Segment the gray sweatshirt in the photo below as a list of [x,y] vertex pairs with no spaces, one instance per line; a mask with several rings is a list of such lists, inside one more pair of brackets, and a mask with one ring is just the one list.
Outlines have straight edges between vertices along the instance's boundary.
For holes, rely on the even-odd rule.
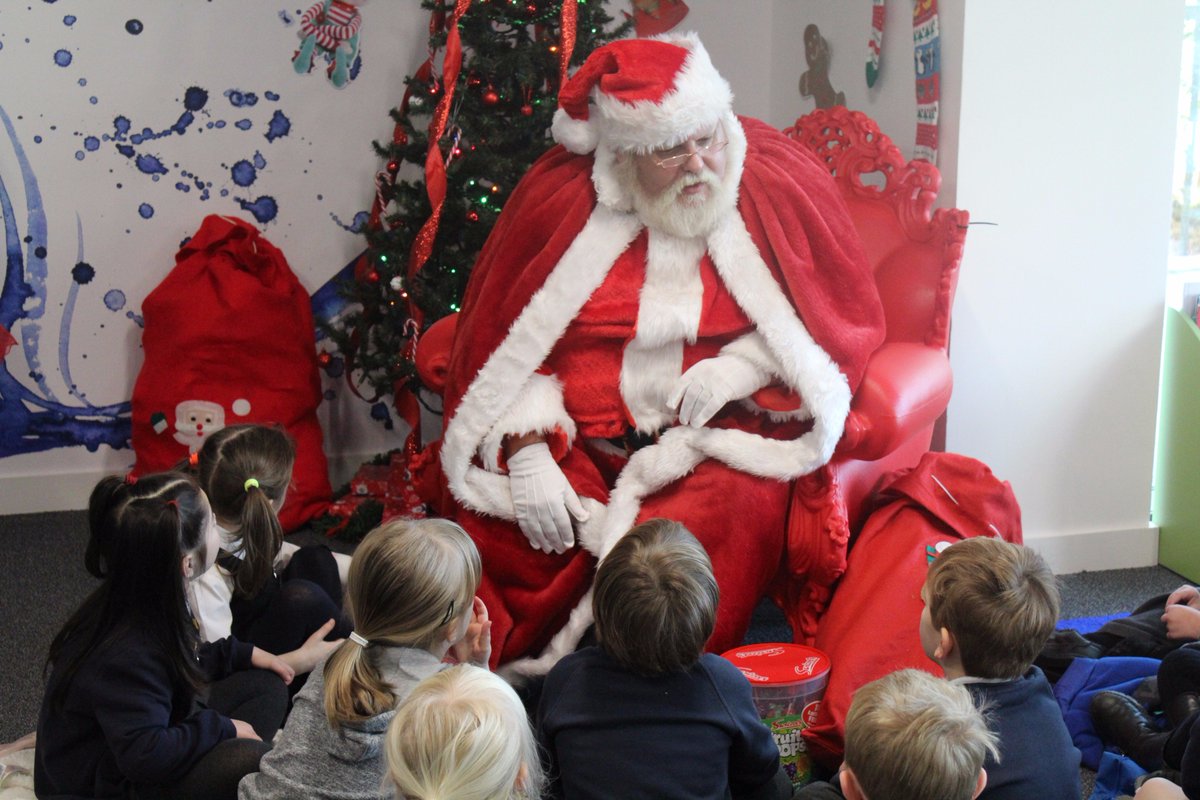
[[[273,749],[262,759],[259,772],[246,775],[239,784],[239,800],[289,800],[295,798],[323,798],[327,800],[389,800],[394,797],[393,788],[383,786],[386,766],[382,748],[387,726],[395,714],[394,708],[363,722],[332,729],[323,710],[323,663],[314,668],[306,684],[296,697],[286,724],[276,739]],[[366,653],[393,689],[399,704],[421,680],[447,667],[426,650],[392,647],[370,647]]]

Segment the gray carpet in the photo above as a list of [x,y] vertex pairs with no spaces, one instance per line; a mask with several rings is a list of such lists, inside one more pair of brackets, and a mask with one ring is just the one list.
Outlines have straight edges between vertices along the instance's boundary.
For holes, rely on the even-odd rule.
[[[0,707],[0,744],[34,730],[42,691],[42,669],[50,640],[73,610],[96,584],[83,567],[82,556],[87,538],[85,512],[58,512],[41,514],[0,516],[0,584],[5,598],[0,619],[0,667],[3,683]],[[1063,619],[1126,613],[1151,596],[1172,590],[1185,580],[1161,566],[1135,569],[1089,572],[1060,576]],[[747,637],[747,642],[788,641],[791,633],[780,611],[765,601],[758,609]],[[300,545],[326,539],[304,531],[291,539]],[[349,552],[350,548],[337,540],[327,542],[336,550]],[[1084,798],[1091,794],[1090,774],[1085,774]]]

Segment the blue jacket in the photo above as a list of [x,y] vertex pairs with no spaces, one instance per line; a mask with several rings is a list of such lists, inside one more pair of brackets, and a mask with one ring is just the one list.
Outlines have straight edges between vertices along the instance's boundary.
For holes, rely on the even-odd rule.
[[998,734],[1001,758],[998,764],[989,755],[984,764],[988,779],[980,800],[1076,800],[1080,797],[1079,769],[1080,753],[1072,741],[1049,683],[1039,668],[1031,667],[1019,680],[996,683],[962,681],[984,713],[990,728]]
[[1082,755],[1082,763],[1093,770],[1098,769],[1105,746],[1094,730],[1090,714],[1090,703],[1093,695],[1102,690],[1112,690],[1131,694],[1145,678],[1155,676],[1161,661],[1152,658],[1115,656],[1097,659],[1087,658],[1075,658],[1053,689],[1072,740]]

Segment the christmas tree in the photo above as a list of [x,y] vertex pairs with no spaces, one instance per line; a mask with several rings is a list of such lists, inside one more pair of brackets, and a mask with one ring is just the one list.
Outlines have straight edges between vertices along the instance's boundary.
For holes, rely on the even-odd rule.
[[[371,395],[395,394],[398,407],[419,387],[412,359],[420,332],[441,317],[457,311],[474,261],[513,188],[532,163],[553,144],[549,133],[566,54],[571,65],[579,65],[596,47],[626,34],[631,23],[616,25],[604,8],[605,0],[566,0],[571,6],[549,0],[423,0],[422,7],[431,12],[430,59],[407,80],[403,102],[390,112],[395,122],[393,141],[374,145],[385,166],[376,177],[377,199],[365,232],[368,247],[356,265],[354,281],[346,288],[353,307],[329,333]],[[444,52],[439,73],[434,55]]]

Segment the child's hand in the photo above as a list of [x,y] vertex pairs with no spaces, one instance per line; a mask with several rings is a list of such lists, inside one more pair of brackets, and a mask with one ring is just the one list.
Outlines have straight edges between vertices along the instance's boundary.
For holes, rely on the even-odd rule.
[[1167,625],[1167,636],[1171,639],[1186,639],[1191,640],[1200,639],[1200,610],[1186,605],[1173,605],[1167,607],[1161,619]]
[[488,669],[491,652],[491,625],[486,606],[482,600],[476,596],[473,601],[472,618],[462,639],[453,645],[452,650],[455,658],[461,663],[468,663]]
[[281,677],[285,684],[290,684],[295,675],[295,671],[285,660],[260,648],[254,647],[251,659],[251,665],[256,668],[268,670],[274,672]]
[[343,642],[344,638],[325,642],[325,637],[331,632],[335,625],[335,620],[331,618],[313,633],[299,649],[282,654],[279,658],[292,668],[296,674],[304,674],[309,672]]
[[1188,605],[1193,607],[1200,603],[1200,591],[1194,586],[1185,584],[1172,592],[1166,602],[1166,608],[1178,604]]
[[250,724],[242,720],[232,719],[236,732],[236,738],[257,740],[261,741],[261,737],[258,735]]

